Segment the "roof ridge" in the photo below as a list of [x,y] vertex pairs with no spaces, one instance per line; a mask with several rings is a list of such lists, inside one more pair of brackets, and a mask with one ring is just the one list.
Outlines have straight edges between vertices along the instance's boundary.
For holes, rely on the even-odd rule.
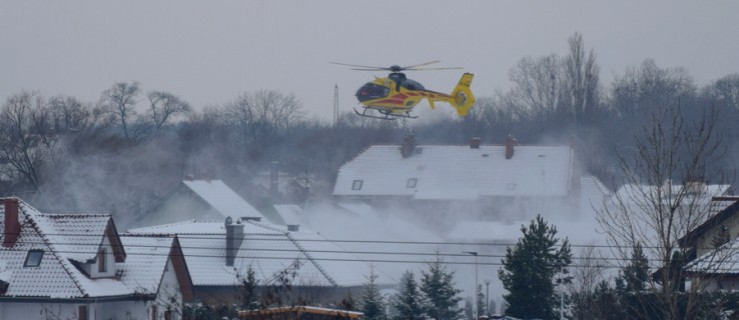
[[283,233],[287,232],[286,230],[277,228],[273,225],[271,225],[264,223],[260,221],[248,220],[244,221],[244,222],[260,227],[273,231]]
[[337,282],[331,277],[328,273],[308,252],[297,240],[293,238],[290,232],[286,232],[286,237],[297,247],[298,247],[302,254],[306,256],[307,258],[321,273],[333,286],[338,286]]
[[37,215],[43,216],[47,215],[52,216],[50,215],[57,216],[84,216],[103,217],[108,217],[112,216],[110,214],[100,213],[59,213],[49,212],[45,213],[39,212],[39,214]]
[[60,264],[62,268],[68,275],[77,288],[80,292],[81,296],[87,296],[88,294],[82,286],[76,276],[71,272],[69,268],[73,267],[69,261],[64,257],[56,252],[56,248],[48,238],[46,234],[42,230],[39,226],[35,218],[35,214],[31,214],[31,212],[27,212],[26,208],[27,204],[25,202],[21,202],[25,205],[19,206],[19,208],[23,213],[26,217],[30,219],[32,228],[33,228],[44,242],[44,243],[50,250],[50,252]]

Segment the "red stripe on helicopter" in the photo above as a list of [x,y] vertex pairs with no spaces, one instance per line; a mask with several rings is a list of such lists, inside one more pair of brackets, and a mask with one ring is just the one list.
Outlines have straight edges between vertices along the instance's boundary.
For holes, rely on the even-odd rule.
[[403,100],[389,99],[384,99],[374,102],[375,103],[384,103],[396,105],[403,105]]

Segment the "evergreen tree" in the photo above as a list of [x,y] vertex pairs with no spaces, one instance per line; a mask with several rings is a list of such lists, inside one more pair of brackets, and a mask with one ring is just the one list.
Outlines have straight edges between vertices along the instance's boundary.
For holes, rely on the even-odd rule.
[[445,265],[438,255],[436,260],[428,265],[429,268],[427,272],[422,272],[421,284],[420,288],[428,301],[426,313],[430,318],[438,320],[448,320],[459,319],[462,315],[463,309],[458,306],[462,299],[459,295],[461,290],[454,288],[453,271],[447,271]]
[[559,300],[554,291],[555,274],[567,274],[567,267],[571,262],[572,256],[567,238],[561,242],[561,246],[557,248],[560,239],[555,237],[557,232],[556,227],[547,225],[541,216],[537,215],[531,222],[528,228],[521,226],[523,237],[519,239],[515,246],[507,248],[505,257],[502,261],[503,268],[499,270],[499,277],[508,293],[503,296],[508,305],[507,314],[515,317],[552,319],[556,317],[555,306],[559,305]]
[[630,293],[639,293],[645,289],[645,283],[647,282],[649,274],[649,268],[648,261],[645,255],[644,255],[642,247],[640,243],[636,243],[633,248],[632,255],[629,263],[622,270],[621,276],[623,279],[623,290]]
[[248,310],[255,309],[259,307],[257,296],[256,289],[258,282],[255,277],[255,273],[252,267],[250,265],[247,271],[246,278],[242,280],[242,286],[241,307]]
[[385,309],[382,297],[376,283],[378,276],[375,272],[374,268],[371,267],[370,274],[367,278],[368,280],[364,285],[363,291],[361,297],[360,303],[361,307],[360,311],[364,313],[364,319],[369,320],[385,320]]
[[464,312],[465,318],[465,319],[470,320],[474,320],[473,305],[472,299],[469,297],[468,296],[465,300]]
[[406,271],[401,278],[400,289],[392,304],[393,307],[397,314],[391,318],[394,320],[416,320],[425,319],[423,307],[423,300],[413,273],[409,271]]
[[482,291],[482,285],[478,285],[477,291],[476,294],[476,301],[477,313],[478,317],[480,316],[487,315],[488,313],[486,309],[486,298]]

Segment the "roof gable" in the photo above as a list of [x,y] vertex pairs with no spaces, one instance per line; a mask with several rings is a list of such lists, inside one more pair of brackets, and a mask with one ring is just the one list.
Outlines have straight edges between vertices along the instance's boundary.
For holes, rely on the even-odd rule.
[[43,229],[51,242],[55,243],[56,250],[64,252],[66,257],[81,263],[84,263],[95,259],[104,237],[108,237],[110,243],[112,247],[116,262],[125,262],[125,251],[120,244],[119,236],[112,219],[110,215],[100,214],[44,214],[40,213],[34,216],[35,222]]
[[263,215],[250,204],[238,195],[221,180],[186,180],[182,182],[188,189],[225,217],[255,217],[264,218]]

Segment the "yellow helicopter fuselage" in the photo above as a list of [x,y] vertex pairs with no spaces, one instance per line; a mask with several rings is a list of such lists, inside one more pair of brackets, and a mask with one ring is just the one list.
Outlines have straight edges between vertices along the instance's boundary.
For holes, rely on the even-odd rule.
[[425,89],[420,83],[406,78],[404,73],[392,73],[386,78],[377,78],[358,89],[356,96],[364,108],[377,110],[387,116],[393,116],[410,117],[409,113],[422,99],[427,99],[431,109],[435,108],[435,102],[440,101],[448,103],[455,107],[459,116],[464,118],[474,103],[475,99],[470,89],[470,85],[474,75],[470,73],[463,74],[459,82],[450,95]]

